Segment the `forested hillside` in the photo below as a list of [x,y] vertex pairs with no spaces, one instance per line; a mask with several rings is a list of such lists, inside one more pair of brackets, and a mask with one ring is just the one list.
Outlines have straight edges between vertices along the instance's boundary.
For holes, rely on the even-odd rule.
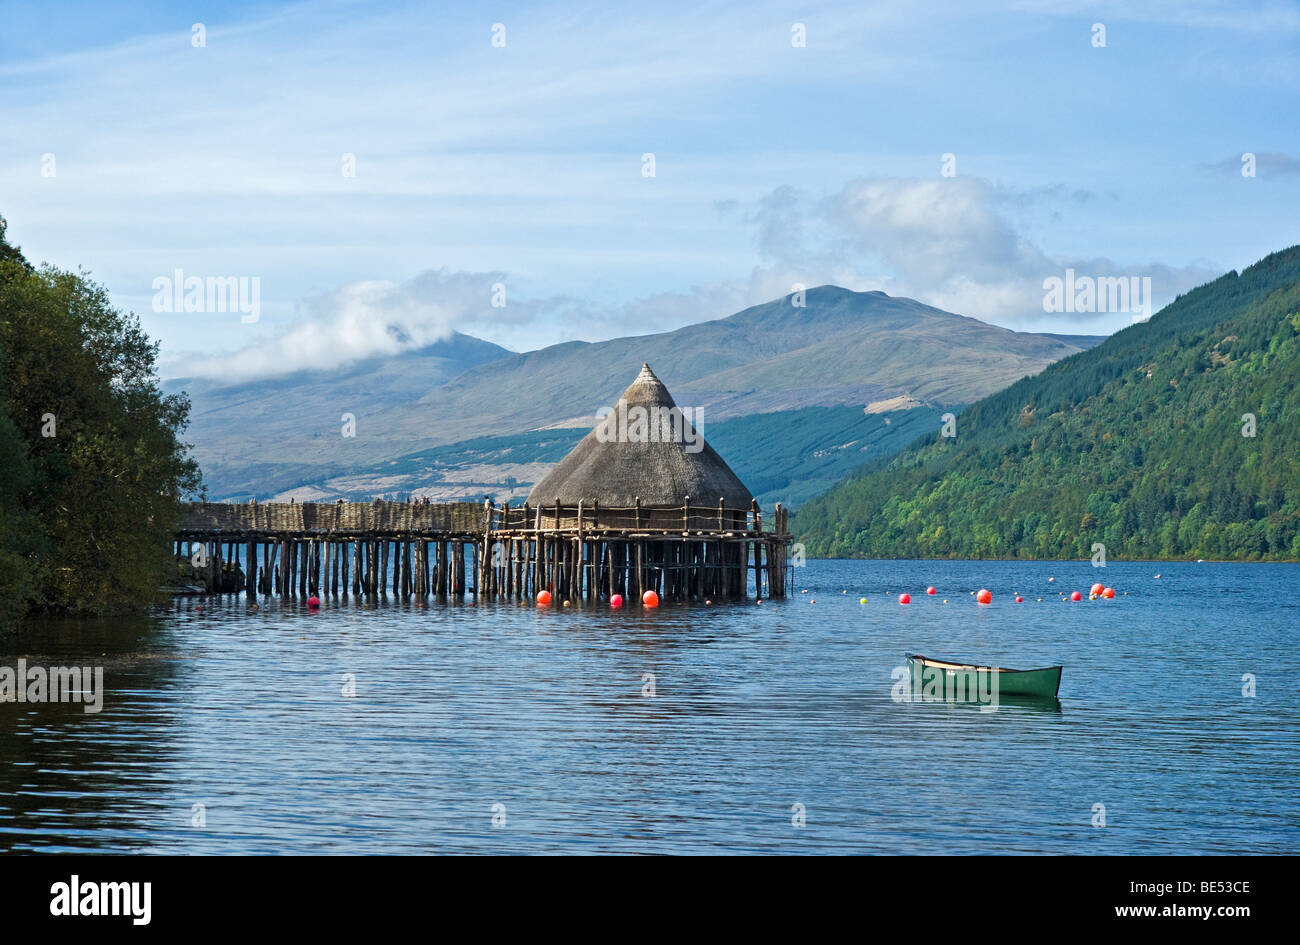
[[1300,558],[1300,246],[1270,256],[1240,274],[1232,272],[1179,298],[1148,321],[1125,329],[1094,349],[1073,356],[970,406],[958,419],[956,438],[943,438],[937,429],[893,459],[869,465],[797,512],[793,524],[813,556],[1088,558],[1096,541],[1113,557],[1196,557],[1248,560]]

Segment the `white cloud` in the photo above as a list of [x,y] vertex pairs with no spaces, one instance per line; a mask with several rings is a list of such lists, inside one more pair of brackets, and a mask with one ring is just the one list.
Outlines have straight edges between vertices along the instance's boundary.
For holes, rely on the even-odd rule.
[[758,229],[757,241],[766,261],[767,282],[777,287],[789,277],[806,284],[832,282],[857,289],[877,288],[1013,329],[1108,334],[1132,320],[1127,313],[1044,313],[1044,280],[1073,268],[1080,276],[1151,276],[1156,307],[1221,273],[1212,267],[1120,262],[1106,258],[1049,253],[1024,236],[1014,216],[1028,208],[1044,205],[1053,216],[1062,213],[1054,203],[1086,204],[1095,198],[1089,192],[1057,186],[1018,191],[973,178],[866,178],[852,181],[834,194],[821,198],[782,187],[761,200],[752,217]]
[[[1117,262],[1108,258],[1048,253],[1020,234],[1012,212],[1039,205],[1056,215],[1056,204],[1086,205],[1094,198],[1085,192],[1060,186],[1021,190],[999,187],[981,179],[870,178],[852,181],[831,195],[817,196],[789,187],[777,188],[757,201],[743,217],[751,226],[763,262],[746,275],[609,305],[576,296],[522,297],[507,273],[427,270],[404,282],[356,281],[304,301],[291,325],[229,354],[178,356],[166,362],[166,374],[242,380],[273,376],[307,368],[329,369],[373,355],[390,355],[420,348],[460,331],[503,344],[536,330],[539,345],[663,331],[727,315],[790,293],[796,285],[836,284],[859,291],[879,289],[1017,330],[1108,333],[1131,322],[1130,313],[1045,313],[1043,281],[1073,268],[1079,276],[1151,276],[1155,307],[1221,273],[1212,267]],[[506,285],[505,307],[490,305],[496,284]],[[722,210],[730,215],[742,210],[728,205]]]
[[[90,268],[120,300],[135,302],[173,370],[265,374],[403,349],[457,328],[516,348],[678,327],[823,282],[903,294],[1003,324],[1103,331],[1119,325],[1044,320],[1041,281],[1095,246],[1118,246],[1139,225],[1150,228],[1129,244],[1242,254],[1233,264],[1278,239],[1235,194],[1198,208],[1203,234],[1184,224],[1184,198],[1198,193],[1170,182],[1166,154],[1196,155],[1197,137],[1144,135],[1161,153],[1132,153],[1126,127],[1156,112],[1172,129],[1202,126],[1166,109],[1169,98],[1196,102],[1206,86],[1175,81],[1135,38],[1165,35],[1146,22],[1238,31],[1241,44],[1203,37],[1187,49],[1196,67],[1218,51],[1237,81],[1257,85],[1241,109],[1270,148],[1296,151],[1274,114],[1286,114],[1257,70],[1300,19],[1294,3],[1260,1],[1243,14],[1226,2],[1166,0],[1136,6],[1100,0],[950,0],[923,17],[909,0],[791,6],[761,2],[643,5],[606,17],[581,8],[543,7],[486,15],[476,8],[409,3],[378,9],[345,2],[259,7],[243,23],[211,12],[206,48],[191,47],[187,21],[161,18],[157,33],[57,56],[22,59],[22,37],[0,75],[9,94],[1,107],[0,186],[13,236],[37,259]],[[1014,175],[1013,161],[1097,187],[1153,196],[1152,208],[1118,205],[1086,227],[1027,228],[1017,216],[1030,199],[1081,209],[1066,193],[1007,192],[973,177],[944,181],[897,177],[937,164],[939,140],[991,174]],[[1144,30],[1114,29],[1110,58],[1084,56],[1088,69],[1131,48],[1148,70],[1128,74],[1141,107],[1077,157],[1050,146],[1054,118],[1093,108],[1097,80],[1060,51],[1086,45],[1093,18],[1140,22]],[[218,319],[159,318],[143,307],[152,278],[174,271],[260,277],[267,314],[259,326],[234,330]],[[1118,274],[1150,272],[1167,297],[1193,283],[1202,270],[1100,261]],[[1015,70],[989,59],[1011,47],[1025,77],[1048,64],[1056,80],[1003,93]],[[508,309],[483,310],[493,270],[510,273]],[[830,195],[777,187],[782,180],[827,187],[860,173],[872,174]],[[508,23],[507,48],[491,48],[489,26],[498,16]],[[791,20],[807,22],[808,48],[789,45]],[[659,178],[640,178],[639,155],[658,154]],[[38,158],[57,154],[58,178],[41,179]],[[1120,162],[1108,178],[1092,165],[1101,151]],[[356,178],[339,173],[344,152],[357,155]],[[1027,124],[1034,141],[1014,145]]]
[[458,324],[463,323],[490,306],[491,286],[505,277],[500,273],[451,273],[429,270],[406,282],[375,281],[350,283],[304,302],[302,315],[287,327],[231,353],[175,358],[168,366],[168,373],[240,381],[278,375],[306,369],[331,369],[366,357],[397,354],[427,346],[450,336]]

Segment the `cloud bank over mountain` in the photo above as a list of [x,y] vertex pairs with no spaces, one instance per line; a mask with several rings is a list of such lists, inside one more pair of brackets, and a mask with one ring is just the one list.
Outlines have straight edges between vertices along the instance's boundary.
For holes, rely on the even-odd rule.
[[1155,308],[1218,274],[1209,266],[1122,263],[1106,257],[1050,254],[1035,244],[1016,220],[1026,213],[1058,212],[1056,206],[1111,199],[1088,191],[1053,188],[1019,191],[974,178],[860,178],[829,194],[818,195],[787,186],[773,190],[746,208],[735,202],[714,208],[722,216],[744,215],[761,260],[746,276],[674,292],[663,292],[614,305],[568,296],[518,298],[508,273],[427,270],[403,282],[355,281],[304,301],[295,321],[269,339],[260,339],[232,353],[177,359],[167,365],[169,374],[250,379],[314,368],[336,367],[368,357],[418,349],[459,331],[502,343],[520,326],[561,325],[564,332],[552,341],[589,340],[664,330],[711,319],[810,286],[832,284],[858,291],[878,289],[1017,330],[1094,334],[1115,331],[1139,317],[1137,312],[1046,312],[1044,281],[1072,270],[1087,277],[1150,277]]

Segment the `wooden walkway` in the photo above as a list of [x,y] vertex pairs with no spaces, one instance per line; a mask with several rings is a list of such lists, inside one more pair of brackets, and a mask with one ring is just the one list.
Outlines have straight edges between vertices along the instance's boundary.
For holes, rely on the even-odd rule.
[[177,534],[177,552],[203,562],[213,589],[257,595],[381,595],[496,598],[532,599],[545,588],[556,602],[607,599],[616,593],[634,601],[651,589],[667,600],[743,598],[786,595],[787,511],[778,504],[767,526],[756,503],[748,509],[693,505],[602,508],[597,505],[493,507],[483,503],[421,503],[376,501],[371,503],[189,503]]
[[186,505],[183,523],[176,537],[186,539],[241,539],[250,537],[299,538],[327,535],[342,537],[374,537],[385,535],[471,536],[483,532],[486,508],[482,502],[425,504],[376,501],[371,503],[260,503],[238,504],[194,503]]

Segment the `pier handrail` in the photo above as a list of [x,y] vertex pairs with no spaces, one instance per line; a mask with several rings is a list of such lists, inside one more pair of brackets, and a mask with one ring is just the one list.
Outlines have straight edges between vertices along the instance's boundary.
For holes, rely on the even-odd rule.
[[514,507],[508,504],[487,509],[482,502],[446,502],[430,503],[378,500],[367,502],[301,503],[186,503],[177,537],[246,537],[254,535],[338,536],[423,535],[482,535],[487,531],[593,534],[628,533],[661,535],[693,533],[749,535],[784,531],[784,516],[776,516],[772,528],[765,528],[761,512],[717,505],[673,504],[645,504],[630,506],[609,506],[585,501],[571,506],[549,503],[535,508],[526,503]]

